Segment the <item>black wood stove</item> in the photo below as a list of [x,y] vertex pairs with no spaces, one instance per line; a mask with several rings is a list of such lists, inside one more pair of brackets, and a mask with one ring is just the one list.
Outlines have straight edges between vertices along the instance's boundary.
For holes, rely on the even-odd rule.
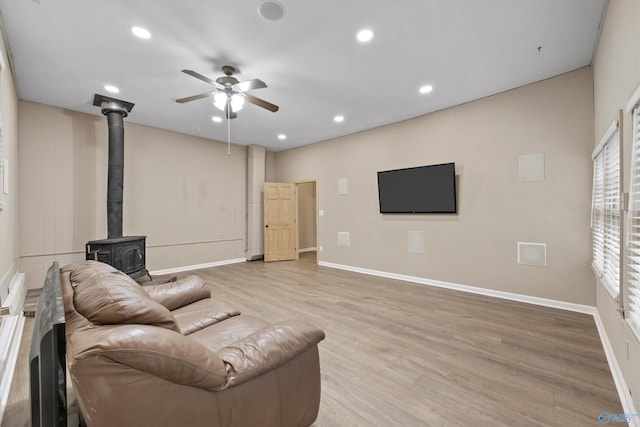
[[145,246],[146,236],[122,236],[124,159],[124,133],[123,120],[133,108],[134,104],[101,95],[95,94],[93,105],[101,107],[102,114],[107,117],[109,133],[109,151],[107,205],[108,239],[90,241],[86,243],[86,259],[104,262],[122,271],[135,279],[149,276],[146,266]]
[[145,244],[146,236],[126,236],[128,237],[112,238],[98,240],[94,240],[86,243],[86,259],[98,261],[109,264],[134,278],[141,277],[148,274],[145,268]]

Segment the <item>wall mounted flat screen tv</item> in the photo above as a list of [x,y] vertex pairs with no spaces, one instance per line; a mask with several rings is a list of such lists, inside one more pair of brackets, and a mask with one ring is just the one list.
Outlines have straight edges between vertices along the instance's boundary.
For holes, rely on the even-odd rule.
[[457,213],[456,196],[455,163],[440,164],[402,169],[383,171],[378,172],[378,184],[380,213]]

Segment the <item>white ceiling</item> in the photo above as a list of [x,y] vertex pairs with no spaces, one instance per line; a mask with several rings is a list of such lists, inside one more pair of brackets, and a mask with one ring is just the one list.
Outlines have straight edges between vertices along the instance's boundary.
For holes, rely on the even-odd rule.
[[[0,9],[9,46],[20,98],[100,116],[99,108],[92,105],[95,92],[136,104],[126,121],[227,142],[227,123],[213,123],[212,115],[223,116],[208,98],[181,105],[172,100],[209,91],[211,86],[180,71],[189,68],[213,79],[222,76],[221,65],[236,65],[240,81],[259,78],[269,86],[250,93],[281,107],[276,114],[248,103],[231,123],[231,143],[263,145],[276,152],[404,120],[470,101],[591,65],[607,0],[278,0],[286,12],[280,21],[267,21],[258,14],[259,0],[0,0]],[[129,30],[132,25],[143,26],[153,34],[150,40],[137,39]],[[367,27],[376,33],[372,41],[365,44],[356,41],[356,32]],[[435,89],[428,95],[418,94],[418,88],[429,83]],[[117,95],[104,91],[105,83],[121,88]],[[344,123],[334,123],[333,116],[344,115]],[[276,137],[281,132],[288,136],[283,142]]]

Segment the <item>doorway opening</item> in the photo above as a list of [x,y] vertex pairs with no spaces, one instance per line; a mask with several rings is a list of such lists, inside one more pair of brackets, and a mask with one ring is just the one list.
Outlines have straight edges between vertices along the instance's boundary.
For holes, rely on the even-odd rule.
[[312,180],[304,180],[295,182],[297,190],[297,199],[298,249],[299,259],[311,261],[317,264],[319,260],[318,252],[319,248],[318,237],[318,205],[317,201],[318,187],[318,181],[314,179]]

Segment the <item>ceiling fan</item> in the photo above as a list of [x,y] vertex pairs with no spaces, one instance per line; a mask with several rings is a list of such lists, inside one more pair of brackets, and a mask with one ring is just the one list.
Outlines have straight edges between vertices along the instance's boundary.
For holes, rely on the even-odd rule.
[[185,69],[182,72],[210,84],[214,86],[215,90],[208,92],[174,100],[178,103],[184,103],[209,97],[214,97],[214,105],[225,113],[226,119],[232,119],[237,117],[237,112],[242,109],[244,102],[247,101],[253,104],[273,112],[277,112],[280,108],[278,106],[251,95],[245,92],[257,89],[266,88],[267,86],[263,81],[256,79],[240,82],[232,75],[237,71],[233,66],[225,65],[221,68],[225,75],[218,78],[215,81],[194,71]]

